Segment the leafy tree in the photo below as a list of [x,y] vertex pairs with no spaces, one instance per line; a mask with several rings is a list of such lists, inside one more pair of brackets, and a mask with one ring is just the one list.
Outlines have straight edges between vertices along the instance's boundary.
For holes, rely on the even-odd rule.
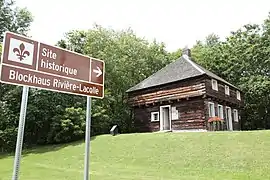
[[27,35],[27,33],[33,20],[33,17],[29,11],[25,8],[21,8],[15,7],[14,9],[15,2],[12,0],[1,0],[0,3],[0,40],[2,43],[3,39],[3,35],[5,31],[9,31],[18,33],[23,35]]
[[[71,31],[66,34],[65,38],[59,41],[57,45],[89,56],[99,58],[105,60],[106,65],[105,82],[105,98],[101,100],[92,98],[92,128],[91,135],[108,133],[113,124],[118,124],[122,132],[132,132],[133,126],[130,110],[127,103],[126,91],[127,89],[158,70],[170,62],[170,54],[166,51],[163,43],[158,43],[157,41],[149,42],[136,36],[131,29],[119,31],[109,30],[97,25],[91,29],[86,31]],[[83,137],[85,130],[85,116],[86,98],[84,97],[30,88],[25,128],[24,147],[40,144],[60,143],[72,141]],[[13,86],[13,88],[4,90],[2,101],[3,116],[5,120],[0,122],[0,130],[5,129],[0,138],[4,142],[2,148],[6,150],[10,150],[14,149],[16,136],[16,129],[18,124],[21,94],[21,87]],[[11,138],[15,139],[9,143]]]
[[204,43],[199,42],[192,48],[194,60],[203,65],[217,74],[238,86],[244,91],[245,95],[244,99],[245,105],[242,117],[242,129],[259,129],[270,128],[270,107],[269,95],[270,93],[270,88],[269,84],[270,80],[270,39],[269,41],[270,33],[270,16],[268,17],[262,26],[255,24],[248,24],[234,32],[223,42],[219,40],[216,36],[211,35],[207,37]]
[[[101,100],[92,98],[92,128],[91,135],[108,133],[112,125],[118,124],[122,132],[133,132],[133,126],[132,115],[128,106],[126,90],[181,56],[182,50],[170,53],[165,50],[165,45],[156,41],[150,42],[136,36],[131,29],[117,31],[96,25],[91,29],[83,31],[75,30],[67,32],[65,37],[59,40],[57,45],[89,56],[105,60],[105,97]],[[245,93],[245,106],[242,115],[243,128],[248,129],[270,128],[269,114],[270,110],[270,15],[261,26],[254,24],[248,24],[231,34],[225,41],[221,41],[217,35],[211,34],[203,41],[198,41],[192,49],[192,56],[195,61],[241,88]],[[76,140],[84,137],[85,125],[86,98],[84,97],[30,88],[25,130],[24,147],[40,144],[60,143]],[[20,108],[21,94],[21,87],[0,84],[0,151],[9,151],[14,150],[16,139]],[[32,18],[29,12],[25,9],[12,9],[13,2],[1,1],[0,6],[1,11],[0,34],[7,30],[23,34],[27,34]]]
[[182,49],[181,48],[177,49],[175,52],[171,52],[169,55],[169,59],[173,61],[174,60],[176,60],[182,56]]
[[[14,86],[0,83],[0,150],[4,151],[14,148],[16,141],[17,130],[18,118],[18,114],[19,110],[13,115],[13,108],[17,108],[20,101],[21,88]],[[14,7],[15,4],[14,1],[2,0],[0,2],[0,41],[3,42],[3,36],[5,31],[9,31],[18,33],[23,35],[27,35],[30,25],[33,20],[33,18],[31,14],[26,8],[22,8]],[[9,97],[9,101],[14,102],[14,107],[7,103],[6,98]],[[0,45],[0,56],[2,52],[2,45]]]
[[57,114],[52,118],[52,122],[50,125],[50,130],[47,138],[48,142],[55,143],[64,142],[68,142],[80,139],[84,136],[85,130],[85,111],[81,108],[76,108],[72,107],[70,108],[66,108],[63,114]]
[[[105,61],[106,65],[105,81],[106,95],[104,100],[93,100],[93,111],[97,112],[93,118],[93,126],[97,132],[102,129],[102,132],[108,132],[111,125],[118,124],[124,132],[128,132],[132,126],[130,115],[131,116],[126,100],[126,95],[125,91],[132,86],[158,70],[170,62],[169,53],[166,52],[164,44],[154,41],[150,43],[143,39],[136,37],[133,31],[130,29],[119,31],[115,31],[111,29],[106,29],[96,24],[91,30],[85,31],[71,31],[67,33],[65,39],[59,41],[58,45],[69,48],[92,57],[103,59]],[[102,111],[103,117],[99,116]]]

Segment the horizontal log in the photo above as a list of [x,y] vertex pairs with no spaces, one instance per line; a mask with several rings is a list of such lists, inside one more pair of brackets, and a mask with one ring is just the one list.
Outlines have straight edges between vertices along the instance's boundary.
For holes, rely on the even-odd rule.
[[183,93],[181,94],[197,91],[206,91],[205,87],[199,87],[201,88],[197,88],[185,90],[176,90],[178,91],[174,90],[175,91],[169,90],[165,92],[167,93],[157,94],[148,94],[136,96],[132,98],[129,98],[130,101],[142,100],[154,97],[169,97],[174,94],[178,94],[181,93],[179,94]]
[[147,98],[139,99],[130,99],[129,102],[140,102],[149,101],[149,104],[151,100],[152,101],[151,103],[158,102],[158,101],[162,101],[175,100],[188,97],[196,96],[205,94],[205,89],[200,89],[200,90],[185,92],[180,92],[164,96],[148,96]]
[[196,106],[197,110],[188,110],[192,108],[194,109],[195,108],[193,105],[192,107],[184,108],[181,109],[183,117],[184,116],[193,115],[199,113],[197,114],[202,113],[204,113],[204,111],[200,109],[203,109],[200,107],[197,107]]
[[198,119],[191,119],[189,120],[182,120],[178,122],[179,124],[190,123],[204,123],[205,121],[206,120]]
[[198,122],[205,122],[205,120],[203,120],[203,119],[199,117],[200,118],[195,118],[183,119],[183,118],[178,120],[174,120],[171,122],[176,123],[178,123],[183,124],[181,123],[186,123],[191,122],[189,123]]
[[177,124],[172,126],[175,130],[176,128],[179,129],[190,128],[205,127],[205,124],[201,123],[202,124],[195,124],[183,125],[185,124],[181,125]]
[[183,125],[178,125],[179,129],[184,128],[190,128],[199,127],[203,127],[206,125],[202,124],[181,124]]
[[171,89],[165,90],[158,90],[160,91],[144,94],[138,95],[134,97],[128,98],[132,101],[135,100],[146,99],[152,96],[157,97],[165,96],[178,93],[180,92],[183,93],[191,91],[193,91],[201,89],[205,89],[205,87],[204,83],[200,83],[202,84],[198,84],[190,86],[183,87]]
[[194,97],[202,95],[206,92],[204,91],[196,91],[198,92],[194,92],[182,94],[176,95],[178,94],[176,94],[166,98],[162,97],[160,98],[148,99],[137,101],[130,101],[129,103],[132,105],[142,105],[154,103],[171,100],[182,99],[188,97],[186,96],[193,97]]
[[144,97],[153,95],[158,96],[156,95],[161,95],[163,96],[164,94],[177,92],[181,91],[182,92],[198,89],[206,87],[205,86],[205,84],[203,83],[199,83],[201,84],[197,84],[183,87],[170,89],[166,90],[160,90],[155,92],[144,94],[138,95],[133,98],[135,98]]
[[198,118],[202,117],[203,113],[202,115],[203,112],[198,112],[196,113],[190,114],[186,114],[182,113],[182,115],[180,112],[180,117],[181,119],[194,118],[198,117]]
[[180,119],[181,123],[191,122],[196,121],[200,122],[204,122],[204,120],[200,117],[202,116],[198,117],[194,118],[196,117],[192,118],[194,117],[187,118],[182,118]]

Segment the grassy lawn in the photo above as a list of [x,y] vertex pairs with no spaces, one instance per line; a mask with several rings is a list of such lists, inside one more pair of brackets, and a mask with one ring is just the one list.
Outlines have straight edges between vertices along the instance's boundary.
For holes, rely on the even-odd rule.
[[[218,132],[174,133],[130,134],[115,136],[104,135],[96,137],[91,143],[91,180],[213,180],[263,180],[270,179],[270,131],[254,131],[252,132]],[[79,180],[83,179],[84,158],[84,143],[77,142],[67,145],[42,147],[23,153],[20,172],[20,180]],[[0,180],[11,180],[13,164],[13,156],[0,156]]]

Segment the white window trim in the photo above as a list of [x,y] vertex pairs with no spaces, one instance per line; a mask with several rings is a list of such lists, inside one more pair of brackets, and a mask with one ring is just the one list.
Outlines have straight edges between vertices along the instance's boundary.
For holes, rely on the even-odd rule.
[[234,121],[236,122],[240,121],[239,120],[238,110],[236,109],[233,110]]
[[[170,130],[172,130],[172,118],[171,109],[171,105],[163,105],[165,106],[160,106],[160,115],[162,112],[162,108],[168,107],[169,109],[169,116],[170,126]],[[164,130],[163,127],[163,120],[164,122],[163,117],[161,114],[160,121],[160,131]]]
[[241,100],[241,95],[239,91],[236,91],[236,95],[238,100]]
[[[217,80],[213,79],[211,80],[212,84],[212,89],[218,91],[218,84]],[[215,85],[216,83],[216,87]]]
[[[227,106],[226,107],[226,112],[227,116],[226,114],[227,118],[226,120],[228,123],[228,127],[227,125],[228,129],[228,130],[232,131],[233,130],[232,117],[232,112],[231,107]],[[227,114],[227,108],[229,110],[229,114]]]
[[[224,112],[223,105],[218,104],[218,115],[221,119],[224,119]],[[219,107],[221,107],[221,112],[220,117],[219,114]]]
[[[230,89],[228,85],[225,85],[225,93],[226,95],[230,95]],[[228,88],[228,92],[227,90]]]
[[[180,115],[179,110],[177,110],[176,106],[172,107],[171,108],[171,117],[172,121],[177,120],[179,120],[180,117],[178,116]],[[177,113],[177,118],[173,118],[173,112]],[[174,110],[175,110],[175,111],[174,112]]]
[[[155,122],[159,121],[159,112],[151,112],[151,122]],[[158,119],[156,120],[154,120],[154,115],[157,114],[158,115]]]
[[[208,102],[208,109],[209,117],[216,117],[215,116],[215,104],[212,102]],[[210,110],[211,106],[209,105],[213,105],[213,116],[210,114]]]

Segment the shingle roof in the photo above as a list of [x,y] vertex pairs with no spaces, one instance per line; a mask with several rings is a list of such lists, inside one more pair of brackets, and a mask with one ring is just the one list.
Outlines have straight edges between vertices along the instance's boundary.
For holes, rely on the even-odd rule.
[[189,78],[199,76],[205,74],[215,79],[233,87],[237,89],[239,89],[238,88],[206,69],[197,64],[193,61],[186,55],[184,55],[180,57],[180,58],[173,62],[169,64],[155,73],[150,76],[134,86],[127,90],[126,92],[130,92],[134,91],[148,88],[165,84],[169,83],[183,80]]

